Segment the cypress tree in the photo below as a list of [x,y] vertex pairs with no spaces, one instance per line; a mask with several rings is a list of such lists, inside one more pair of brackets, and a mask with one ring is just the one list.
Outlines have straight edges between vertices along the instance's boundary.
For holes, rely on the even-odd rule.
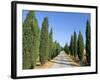
[[74,56],[74,38],[75,37],[71,36],[70,47],[70,55],[73,56]]
[[33,18],[33,16],[32,12],[29,12],[23,24],[23,69],[27,69],[31,68],[31,61],[32,47],[32,33],[31,29],[32,27],[31,26]]
[[75,31],[74,32],[74,55],[75,59],[77,55],[77,35]]
[[59,43],[55,41],[53,44],[53,53],[51,58],[53,59],[55,57],[60,53],[61,49],[61,47]]
[[64,50],[68,55],[69,53],[69,49],[68,44],[67,42],[64,48]]
[[59,43],[57,41],[56,46],[56,56],[60,53],[61,49],[61,47]]
[[83,38],[81,32],[79,32],[78,38],[77,49],[78,57],[81,63],[83,57],[84,51],[84,45]]
[[39,53],[39,49],[38,51],[39,47],[38,49],[39,45],[39,42],[38,44],[39,40],[39,30],[37,20],[36,20],[34,11],[29,11],[29,12],[23,24],[23,35],[22,33],[23,37],[23,69],[27,69],[34,68],[36,63],[37,54]]
[[48,26],[49,26],[48,23],[48,19],[49,18],[45,17],[43,22],[42,25],[41,33],[40,40],[40,55],[39,53],[40,57],[40,61],[42,65],[43,64],[48,60],[49,46],[49,39]]
[[90,23],[87,19],[86,28],[86,54],[87,60],[89,67],[91,64],[91,32]]
[[51,56],[53,52],[52,49],[53,51],[53,34],[52,27],[49,34],[49,49],[48,60],[51,60]]
[[55,56],[56,52],[56,42],[57,41],[53,42],[52,47],[52,51],[51,58],[52,60]]
[[32,28],[33,37],[33,41],[32,45],[33,43],[32,52],[32,57],[33,67],[32,67],[33,69],[36,65],[36,61],[39,55],[39,51],[40,39],[40,31],[38,25],[37,19],[35,17],[33,20],[33,26],[32,24],[33,28],[32,26],[33,30]]

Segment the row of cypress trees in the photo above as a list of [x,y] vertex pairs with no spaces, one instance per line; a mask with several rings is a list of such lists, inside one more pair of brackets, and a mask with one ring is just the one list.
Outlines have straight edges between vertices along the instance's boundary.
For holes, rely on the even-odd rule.
[[[78,37],[77,39],[77,35],[75,31],[74,32],[74,33],[71,37],[70,45],[68,46],[67,42],[64,48],[64,51],[68,54],[72,56],[73,58],[77,60],[78,59],[80,60],[78,61],[82,64],[80,65],[86,65],[90,66],[91,64],[91,36],[90,38],[91,34],[90,22],[87,20],[86,27],[86,34],[85,32],[86,36],[86,43],[84,46],[84,42],[83,37],[81,31],[79,31]],[[83,59],[83,58],[86,57],[85,62],[84,64]]]
[[48,17],[45,17],[43,21],[41,30],[40,41],[39,54],[40,63],[43,65],[44,64],[48,61],[49,61],[58,55],[61,50],[61,48],[58,42],[54,41],[56,42],[53,42],[53,32],[52,27],[49,33],[48,27],[49,29],[49,24]]
[[57,56],[61,49],[60,44],[56,42],[57,41],[53,42],[53,30],[51,29],[49,33],[49,24],[48,19],[46,16],[43,21],[41,31],[38,24],[38,22],[35,16],[35,12],[33,11],[29,11],[29,12],[24,22],[23,23],[23,35],[22,33],[23,39],[23,69],[34,69],[36,65],[37,59],[38,57],[39,59],[39,60],[42,65],[46,63],[48,61],[52,59]]

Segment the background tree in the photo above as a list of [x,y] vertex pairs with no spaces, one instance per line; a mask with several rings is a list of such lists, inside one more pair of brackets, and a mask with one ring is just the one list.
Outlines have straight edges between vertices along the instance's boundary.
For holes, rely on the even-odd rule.
[[48,19],[49,18],[45,17],[43,22],[42,25],[41,33],[40,40],[40,55],[39,53],[40,57],[40,61],[42,65],[43,64],[48,60],[49,46],[49,39],[48,26],[49,26],[48,23]]
[[67,42],[64,48],[64,50],[68,55],[69,53],[69,49],[68,44]]
[[37,54],[39,54],[39,29],[37,20],[36,20],[34,11],[29,11],[29,12],[23,24],[23,69],[30,69],[35,67],[36,62]]
[[61,49],[61,47],[59,43],[57,41],[56,46],[56,56],[55,57],[60,53]]
[[75,31],[74,32],[74,55],[75,59],[77,55],[77,35]]
[[84,45],[83,38],[81,32],[79,32],[78,39],[77,47],[77,51],[80,62],[81,62],[83,57],[84,51]]
[[52,59],[57,56],[60,52],[61,51],[61,47],[59,43],[56,41],[54,42],[53,43],[53,51],[52,49],[53,52],[51,56],[51,60]]
[[86,28],[86,54],[87,60],[89,67],[91,64],[91,32],[90,23],[87,19]]

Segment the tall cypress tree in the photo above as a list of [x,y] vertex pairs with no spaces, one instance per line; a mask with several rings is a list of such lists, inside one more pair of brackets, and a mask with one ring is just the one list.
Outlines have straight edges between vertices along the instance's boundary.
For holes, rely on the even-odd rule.
[[52,27],[49,34],[49,49],[48,60],[51,60],[51,56],[53,52],[52,49],[53,51],[53,34]]
[[74,55],[74,38],[75,37],[71,36],[70,47],[70,53],[73,57]]
[[86,54],[87,60],[89,67],[91,64],[91,32],[90,23],[87,19],[86,28]]
[[77,55],[77,35],[75,31],[74,32],[74,55],[75,59]]
[[84,52],[84,46],[83,37],[81,33],[82,32],[79,32],[78,39],[77,47],[77,51],[80,62],[82,61]]
[[36,20],[34,11],[29,11],[29,12],[23,24],[23,69],[27,69],[34,68],[36,63],[37,54],[39,53],[39,49],[38,51],[39,47],[39,42],[38,44],[39,40],[39,30],[37,20]]
[[43,64],[48,60],[49,46],[49,39],[48,26],[49,26],[48,23],[48,19],[49,18],[45,17],[43,22],[42,25],[41,33],[40,40],[40,60],[41,64]]
[[33,40],[32,38],[33,42],[32,45],[33,43],[32,52],[32,57],[33,67],[32,67],[33,69],[36,65],[36,61],[39,55],[39,51],[40,39],[40,31],[38,26],[38,22],[36,18],[33,18],[33,24],[32,27],[33,25],[32,30],[33,35],[32,33],[33,37]]
[[56,47],[57,42],[55,42],[57,41],[53,42],[52,48],[52,52],[51,59],[53,59],[55,57],[57,46]]

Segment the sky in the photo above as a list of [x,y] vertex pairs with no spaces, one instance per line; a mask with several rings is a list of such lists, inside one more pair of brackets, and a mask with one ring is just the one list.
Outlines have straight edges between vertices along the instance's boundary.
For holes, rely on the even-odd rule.
[[[86,37],[85,39],[86,24],[87,20],[91,21],[90,20],[91,16],[89,13],[83,13],[67,12],[55,12],[39,11],[35,11],[35,15],[38,21],[39,26],[41,29],[42,25],[42,24],[44,17],[48,17],[49,25],[49,32],[52,27],[53,31],[53,41],[54,41],[56,40],[63,48],[67,42],[69,46],[70,43],[71,35],[75,34],[74,33],[75,30],[77,34],[77,38],[78,36],[79,31],[81,31],[83,36],[84,42],[85,45],[85,41]],[[24,22],[24,19],[25,21],[27,15],[29,11],[25,10],[23,10],[22,17],[22,22]]]

